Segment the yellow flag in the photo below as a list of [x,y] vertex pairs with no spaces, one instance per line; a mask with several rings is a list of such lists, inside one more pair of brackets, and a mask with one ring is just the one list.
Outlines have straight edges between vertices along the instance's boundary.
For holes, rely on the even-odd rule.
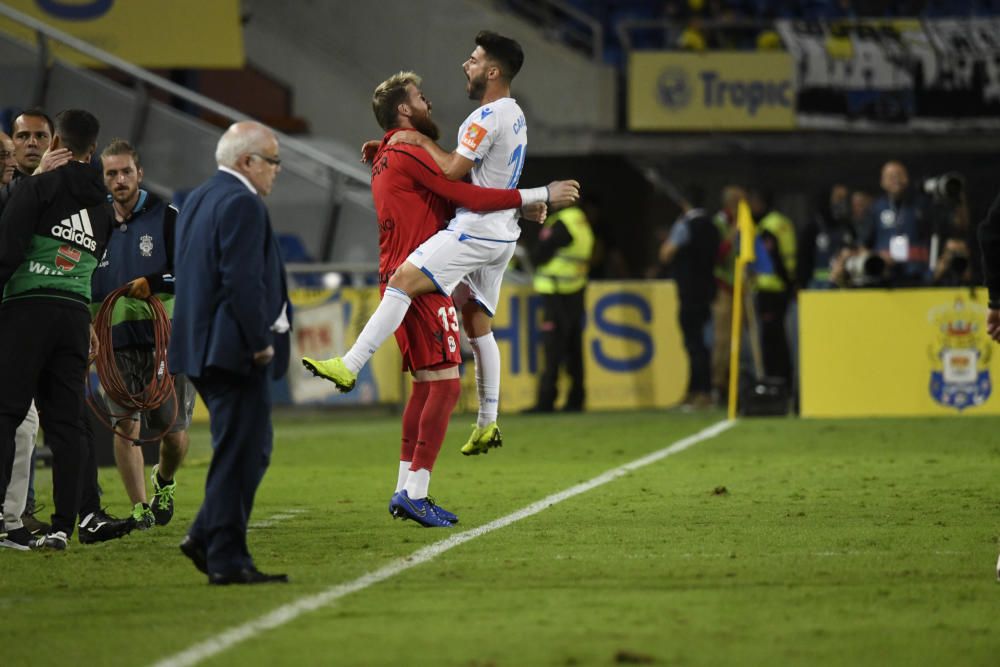
[[740,200],[737,211],[737,225],[740,236],[739,258],[749,263],[755,261],[755,254],[754,243],[756,230],[753,221],[748,204],[745,200]]

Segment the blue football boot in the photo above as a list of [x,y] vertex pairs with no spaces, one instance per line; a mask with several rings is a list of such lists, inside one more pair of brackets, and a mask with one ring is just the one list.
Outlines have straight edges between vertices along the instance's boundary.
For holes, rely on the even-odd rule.
[[452,527],[452,523],[439,516],[434,510],[434,505],[425,498],[416,500],[409,498],[407,491],[403,489],[394,495],[389,504],[394,517],[413,520],[425,527],[435,527],[448,528]]
[[459,518],[453,513],[436,504],[433,498],[427,496],[426,500],[431,506],[434,512],[441,518],[453,524],[459,523]]

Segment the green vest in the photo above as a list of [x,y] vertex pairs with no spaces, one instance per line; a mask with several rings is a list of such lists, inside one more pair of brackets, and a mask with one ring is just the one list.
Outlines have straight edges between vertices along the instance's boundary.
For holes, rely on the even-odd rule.
[[[789,218],[776,211],[771,211],[761,219],[757,226],[760,232],[766,231],[771,233],[777,240],[780,259],[789,277],[794,278],[796,266],[796,238],[794,225]],[[757,274],[756,281],[756,286],[760,291],[783,292],[790,288],[781,277],[775,273]]]
[[534,278],[534,288],[540,294],[567,294],[576,292],[585,288],[594,242],[594,236],[586,216],[580,208],[572,207],[563,210],[545,220],[545,226],[551,226],[558,220],[562,221],[572,237],[571,243],[558,249],[552,259],[537,268]]

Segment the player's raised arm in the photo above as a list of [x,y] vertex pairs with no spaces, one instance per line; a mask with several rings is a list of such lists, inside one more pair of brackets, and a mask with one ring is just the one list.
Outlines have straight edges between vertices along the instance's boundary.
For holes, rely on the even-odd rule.
[[523,189],[501,189],[483,188],[462,182],[450,181],[418,157],[405,149],[389,149],[398,162],[399,168],[407,173],[415,182],[441,197],[470,210],[479,211],[503,210],[539,202],[551,203],[558,207],[568,206],[579,198],[579,183],[575,181],[554,181],[546,187]]
[[471,170],[475,163],[457,152],[447,152],[427,136],[416,131],[403,131],[395,133],[389,140],[389,146],[401,143],[419,146],[428,152],[448,180],[455,181],[463,179]]

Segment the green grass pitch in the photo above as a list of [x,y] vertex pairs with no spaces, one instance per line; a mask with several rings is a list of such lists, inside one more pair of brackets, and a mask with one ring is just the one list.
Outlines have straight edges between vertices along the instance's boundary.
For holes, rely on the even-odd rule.
[[[261,631],[198,664],[212,665],[383,665],[485,667],[616,665],[1000,665],[1000,585],[996,581],[1000,464],[996,419],[982,418],[837,421],[780,419],[747,420],[709,440],[467,543],[271,630]],[[207,428],[192,430],[192,450],[178,478],[177,510],[172,524],[114,542],[42,554],[0,550],[0,613],[6,630],[0,665],[151,665],[282,606],[354,580],[451,534],[391,519],[386,508],[397,471],[399,417],[339,412],[323,414],[282,413],[275,418],[276,444],[272,465],[258,494],[249,543],[261,570],[290,573],[288,586],[211,588],[176,548],[200,502],[209,454]],[[463,458],[457,450],[468,434],[468,415],[455,417],[432,479],[431,495],[462,518],[458,531],[479,526],[668,445],[722,419],[722,414],[630,413],[502,417],[505,446],[486,456]],[[106,503],[114,514],[125,514],[126,499],[115,469],[101,469]],[[50,507],[48,470],[39,475],[39,492]]]

